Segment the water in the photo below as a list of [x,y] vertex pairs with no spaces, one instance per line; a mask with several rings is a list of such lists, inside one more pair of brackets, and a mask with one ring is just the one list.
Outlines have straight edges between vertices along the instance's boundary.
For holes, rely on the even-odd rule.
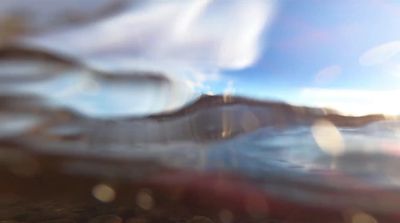
[[[3,69],[0,101],[2,126],[0,130],[1,158],[3,167],[18,179],[47,178],[50,172],[70,181],[80,177],[121,184],[131,183],[140,185],[150,183],[145,188],[178,188],[195,187],[196,192],[208,199],[207,190],[219,191],[221,197],[217,207],[221,209],[233,209],[239,217],[242,211],[274,219],[296,220],[304,218],[309,222],[316,218],[315,213],[288,213],[279,204],[304,208],[319,208],[325,211],[339,212],[341,216],[348,213],[367,218],[381,218],[389,222],[393,214],[399,211],[397,203],[399,197],[400,177],[396,171],[399,167],[400,122],[379,115],[359,117],[344,116],[325,109],[294,106],[279,102],[254,100],[230,95],[216,96],[204,95],[193,99],[179,109],[171,110],[163,100],[150,98],[164,90],[167,97],[175,90],[171,80],[158,73],[140,72],[128,77],[122,74],[109,74],[89,69],[74,62],[32,50],[5,49],[2,56],[10,62],[5,64],[15,75],[8,75],[9,69]],[[246,197],[246,193],[256,193],[256,203],[248,210],[247,203],[231,205],[236,195],[229,194],[229,190]],[[28,180],[28,185],[37,193],[50,185],[39,186]],[[134,107],[140,100],[151,102],[147,106]],[[17,189],[4,189],[12,194],[25,194]],[[82,193],[84,186],[80,185],[77,190]],[[30,68],[34,62],[37,71]],[[25,66],[9,66],[15,63]],[[67,184],[58,189],[64,191]],[[132,99],[130,104],[126,98]],[[2,174],[8,179],[7,173]]]
[[[374,115],[358,116],[345,115],[332,109],[298,106],[274,100],[249,98],[234,92],[232,81],[227,79],[227,88],[222,91],[208,92],[213,87],[207,81],[226,78],[221,73],[223,69],[242,69],[254,63],[259,55],[261,30],[272,21],[276,5],[275,1],[232,1],[223,12],[211,1],[185,3],[153,1],[72,1],[42,8],[48,0],[34,0],[38,4],[27,8],[27,1],[5,1],[0,8],[0,177],[0,222],[193,222],[274,222],[305,223],[320,222],[367,223],[398,222],[400,194],[400,123],[397,116]],[[335,66],[322,74],[328,79],[342,68]],[[22,9],[26,16],[13,16]]]

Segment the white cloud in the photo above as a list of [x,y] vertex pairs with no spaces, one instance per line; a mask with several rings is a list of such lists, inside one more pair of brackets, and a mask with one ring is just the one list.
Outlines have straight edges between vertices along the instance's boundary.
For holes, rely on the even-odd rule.
[[372,48],[368,50],[362,54],[359,60],[360,64],[367,66],[384,64],[390,62],[392,58],[393,58],[397,55],[400,54],[400,41],[394,41],[392,42],[388,42]]
[[363,53],[359,59],[360,64],[366,66],[374,66],[378,68],[380,73],[385,75],[400,76],[400,41],[391,41],[393,42],[388,42],[377,46],[370,49]]
[[[274,0],[233,0],[229,1],[217,0],[192,0],[180,1],[176,0],[166,1],[151,0],[117,17],[103,21],[93,25],[74,30],[40,36],[26,40],[28,43],[48,48],[82,58],[87,61],[108,58],[110,64],[123,58],[132,60],[143,59],[156,63],[175,62],[181,64],[189,64],[198,68],[216,67],[220,69],[239,69],[250,65],[257,60],[261,46],[261,39],[262,31],[272,19],[274,10]],[[122,69],[117,66],[112,69]],[[133,69],[134,64],[130,64]]]
[[54,0],[1,0],[0,9],[0,22],[3,26],[8,21],[13,21],[17,18],[16,23],[22,23],[16,25],[23,25],[25,30],[23,31],[31,31],[35,32],[49,30],[72,25],[74,20],[73,18],[77,18],[81,22],[90,22],[102,15],[104,16],[105,12],[112,13],[121,9],[119,6],[124,5],[125,0],[78,0],[58,1],[55,5]]
[[396,102],[400,96],[400,90],[364,90],[342,89],[311,88],[310,88],[305,88],[300,91],[299,97],[295,103],[301,102],[306,105],[312,106],[333,108],[345,114],[360,115],[375,113],[381,113],[393,115],[396,114],[396,115],[400,114],[400,106]]

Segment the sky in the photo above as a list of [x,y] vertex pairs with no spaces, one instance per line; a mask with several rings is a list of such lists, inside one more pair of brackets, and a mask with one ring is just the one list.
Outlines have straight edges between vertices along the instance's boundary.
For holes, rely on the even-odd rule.
[[[209,0],[168,0],[149,0],[147,1],[134,1],[130,8],[112,18],[108,17],[94,23],[27,37],[23,40],[25,44],[29,44],[78,58],[96,69],[108,71],[152,70],[161,71],[179,87],[180,95],[194,95],[191,97],[174,95],[175,108],[184,105],[189,99],[203,93],[210,94],[233,94],[262,99],[285,101],[297,105],[302,105],[333,108],[347,114],[359,115],[373,113],[400,114],[400,106],[396,102],[400,95],[400,0]],[[133,93],[136,103],[140,104],[141,94]],[[111,103],[117,99],[112,99],[104,103]],[[88,101],[81,101],[86,107]]]
[[230,86],[238,94],[254,97],[276,99],[290,102],[294,104],[331,107],[340,111],[353,114],[379,113],[400,114],[400,106],[396,102],[400,95],[400,1],[392,0],[354,0],[350,1],[338,0],[333,1],[319,0],[300,1],[296,0],[288,0],[280,2],[271,26],[263,32],[264,49],[262,54],[256,63],[244,69],[236,71],[228,71],[224,74],[234,83]]

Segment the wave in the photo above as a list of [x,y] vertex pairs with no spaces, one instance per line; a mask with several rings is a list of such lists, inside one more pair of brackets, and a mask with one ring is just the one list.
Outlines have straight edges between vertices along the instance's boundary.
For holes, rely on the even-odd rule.
[[[4,68],[0,74],[0,121],[0,160],[15,177],[36,176],[72,179],[83,177],[155,185],[159,188],[181,187],[190,188],[208,198],[206,191],[215,189],[212,182],[223,181],[227,191],[227,183],[243,185],[233,189],[239,194],[254,191],[269,199],[271,207],[283,210],[272,204],[274,200],[299,207],[317,207],[335,210],[358,208],[379,215],[398,212],[400,177],[395,170],[399,169],[399,124],[396,118],[388,118],[383,115],[372,115],[357,117],[345,116],[331,109],[295,106],[282,102],[257,100],[231,95],[210,96],[205,95],[189,100],[183,100],[184,104],[171,107],[148,96],[139,104],[134,100],[118,105],[116,100],[120,95],[109,98],[99,90],[90,93],[91,88],[104,88],[115,91],[122,89],[121,94],[129,93],[126,97],[140,98],[144,94],[158,95],[161,88],[167,92],[175,90],[173,82],[160,73],[138,71],[129,75],[103,73],[89,68],[71,59],[61,58],[47,53],[10,49],[1,51],[0,58],[26,65],[30,71],[33,66],[39,70],[29,76],[23,67],[12,67],[10,74]],[[332,144],[337,145],[335,140],[341,143],[341,153],[330,153]],[[89,75],[84,87],[74,88],[82,76]],[[233,197],[229,196],[222,199],[223,205],[228,205]],[[129,106],[145,108],[140,112],[133,112]],[[107,101],[104,105],[90,105],[95,100],[98,104]],[[210,184],[203,184],[200,179],[207,180]],[[141,104],[147,100],[149,104]]]

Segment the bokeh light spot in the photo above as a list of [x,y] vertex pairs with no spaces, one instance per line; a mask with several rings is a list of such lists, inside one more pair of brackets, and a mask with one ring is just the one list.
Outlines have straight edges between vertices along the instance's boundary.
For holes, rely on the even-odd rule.
[[150,191],[148,190],[142,190],[137,194],[136,199],[136,204],[141,208],[145,210],[149,210],[153,208],[154,204],[154,201]]
[[352,217],[352,223],[378,223],[376,219],[370,215],[366,213],[362,212],[359,212],[355,213]]
[[92,195],[98,200],[105,203],[112,202],[115,198],[116,194],[114,190],[111,186],[104,184],[97,184],[99,185],[95,185],[92,190]]
[[344,146],[343,139],[341,134],[334,124],[327,120],[317,120],[312,127],[312,134],[314,138],[315,141],[321,150],[332,156],[337,156],[343,153],[344,151]]

